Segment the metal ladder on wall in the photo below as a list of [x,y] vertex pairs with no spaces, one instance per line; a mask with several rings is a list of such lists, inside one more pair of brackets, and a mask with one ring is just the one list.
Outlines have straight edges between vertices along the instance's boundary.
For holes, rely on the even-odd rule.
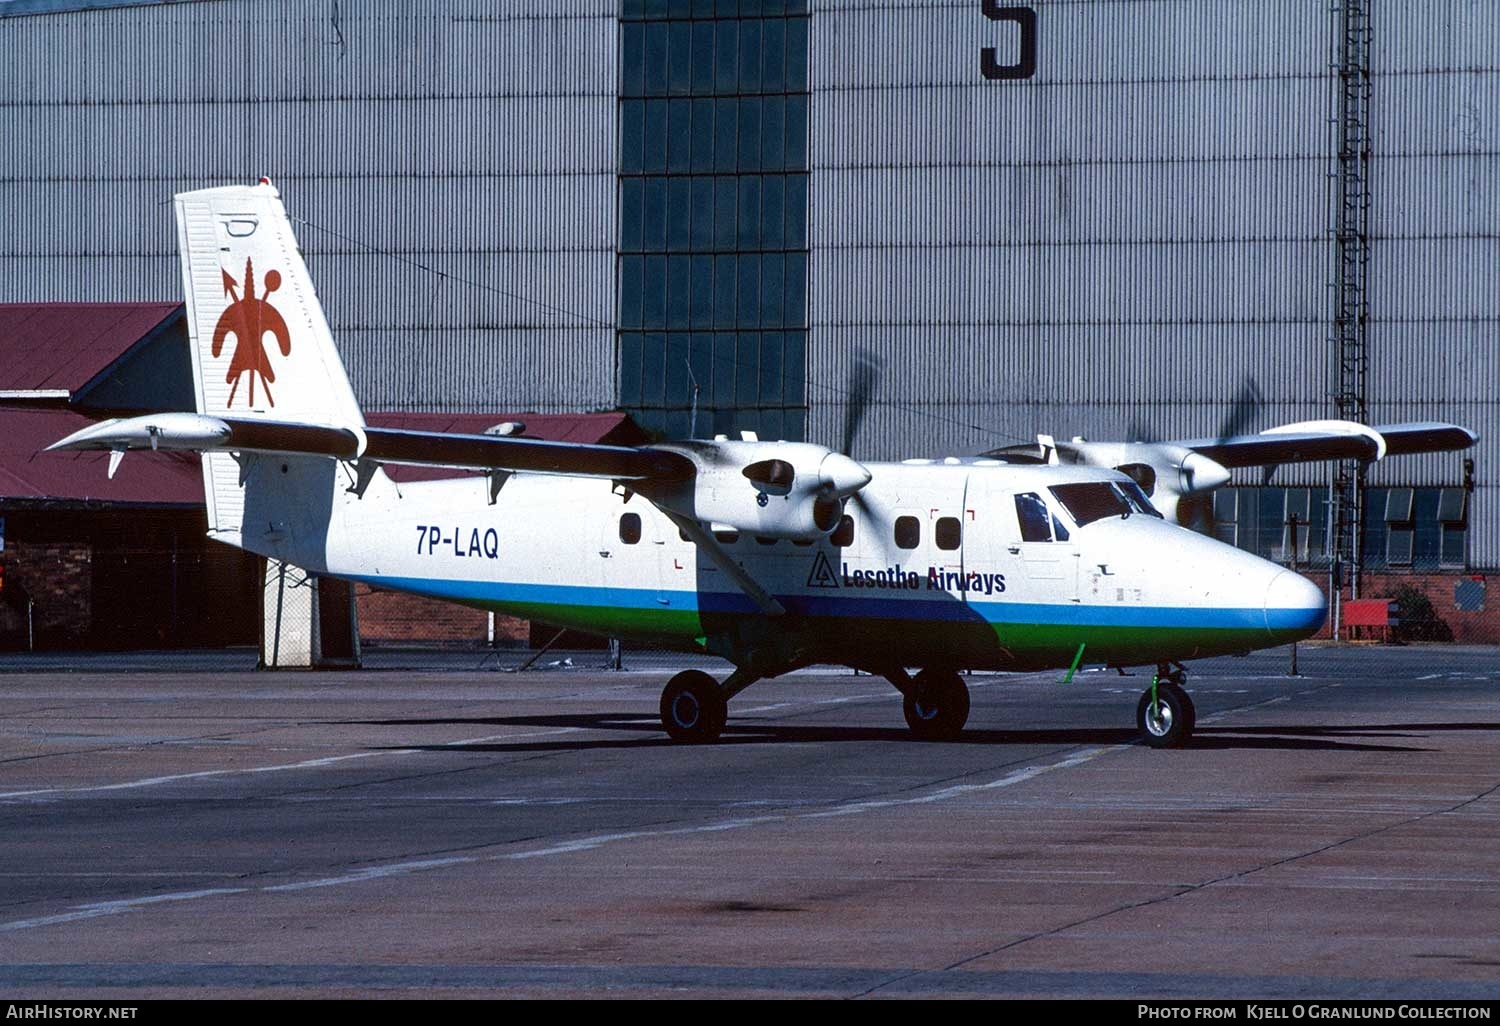
[[[1368,423],[1366,384],[1369,362],[1366,340],[1368,262],[1369,258],[1370,46],[1369,0],[1338,0],[1332,5],[1334,64],[1338,74],[1335,161],[1331,176],[1331,216],[1336,250],[1334,291],[1333,348],[1336,360],[1335,401],[1340,419]],[[1331,493],[1334,578],[1330,591],[1333,601],[1333,627],[1335,639],[1341,633],[1342,591],[1338,577],[1340,568],[1352,599],[1359,595],[1365,466],[1359,461],[1338,461],[1333,470]]]

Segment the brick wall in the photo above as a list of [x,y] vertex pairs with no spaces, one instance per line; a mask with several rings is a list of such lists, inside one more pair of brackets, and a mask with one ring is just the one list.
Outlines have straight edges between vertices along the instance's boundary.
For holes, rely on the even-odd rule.
[[[1433,613],[1442,626],[1438,632],[1454,642],[1468,644],[1500,644],[1500,591],[1494,596],[1487,596],[1488,580],[1483,573],[1365,573],[1362,577],[1360,599],[1396,599],[1403,588],[1411,588],[1428,598]],[[1327,594],[1328,588],[1327,573],[1305,575]],[[1320,638],[1330,638],[1332,625],[1330,621],[1319,634]]]
[[1492,597],[1487,595],[1487,582],[1484,574],[1366,574],[1361,594],[1362,598],[1395,598],[1402,587],[1411,587],[1427,597],[1437,618],[1451,631],[1453,642],[1500,644],[1500,593]]
[[0,558],[4,565],[4,591],[0,601],[0,648],[24,648],[27,643],[26,596],[32,600],[36,647],[40,649],[87,647],[92,626],[91,594],[92,584],[92,546],[85,542],[33,542],[10,540]]
[[[487,632],[487,614],[482,611],[438,600],[377,589],[362,584],[355,587],[361,642],[373,644],[408,644],[485,645]],[[529,621],[497,614],[495,629],[496,644],[505,647],[526,645]]]

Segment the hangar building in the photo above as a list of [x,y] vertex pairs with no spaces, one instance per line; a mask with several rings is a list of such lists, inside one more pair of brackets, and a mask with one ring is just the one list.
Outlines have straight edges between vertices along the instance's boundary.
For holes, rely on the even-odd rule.
[[177,191],[271,176],[282,190],[361,401],[372,409],[441,413],[629,411],[645,429],[676,435],[737,431],[851,446],[859,458],[973,454],[1036,436],[1194,438],[1339,415],[1375,423],[1442,418],[1480,432],[1476,450],[1376,464],[1363,481],[1311,466],[1248,476],[1215,499],[1212,529],[1239,545],[1284,558],[1290,514],[1311,522],[1302,565],[1328,568],[1341,542],[1328,514],[1335,484],[1361,496],[1365,587],[1387,572],[1411,576],[1445,610],[1464,615],[1483,607],[1483,572],[1500,567],[1500,138],[1500,7],[1466,0],[1033,0],[516,0],[402,5],[346,0],[289,5],[271,0],[12,0],[1,5],[0,302],[173,302],[181,297],[170,198]]

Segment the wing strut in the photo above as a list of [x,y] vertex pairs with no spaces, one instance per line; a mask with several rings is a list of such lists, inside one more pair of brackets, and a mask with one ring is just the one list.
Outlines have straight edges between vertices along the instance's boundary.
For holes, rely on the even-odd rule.
[[767,615],[774,617],[785,615],[786,609],[731,557],[707,529],[699,522],[658,505],[658,508],[721,570]]

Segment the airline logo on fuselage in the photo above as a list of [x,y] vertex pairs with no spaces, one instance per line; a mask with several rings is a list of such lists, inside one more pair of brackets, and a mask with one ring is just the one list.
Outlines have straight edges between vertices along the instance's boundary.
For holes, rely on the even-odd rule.
[[1006,589],[1004,574],[995,572],[963,571],[928,565],[925,574],[898,566],[891,566],[875,570],[857,569],[851,571],[846,562],[842,566],[842,586],[848,588],[942,591],[991,595],[1003,593]]
[[224,293],[234,299],[219,317],[212,339],[211,352],[215,358],[219,357],[230,335],[235,336],[225,380],[231,387],[226,407],[232,407],[242,377],[249,376],[245,406],[254,407],[258,378],[268,404],[274,407],[275,403],[270,387],[276,376],[265,347],[264,335],[268,332],[273,335],[283,356],[290,354],[290,334],[285,319],[269,302],[269,296],[280,287],[282,278],[278,271],[270,270],[265,273],[263,295],[257,296],[253,262],[246,258],[243,284],[221,268]]
[[840,588],[839,579],[831,565],[825,553],[819,552],[816,556],[807,580],[807,586],[817,588]]

